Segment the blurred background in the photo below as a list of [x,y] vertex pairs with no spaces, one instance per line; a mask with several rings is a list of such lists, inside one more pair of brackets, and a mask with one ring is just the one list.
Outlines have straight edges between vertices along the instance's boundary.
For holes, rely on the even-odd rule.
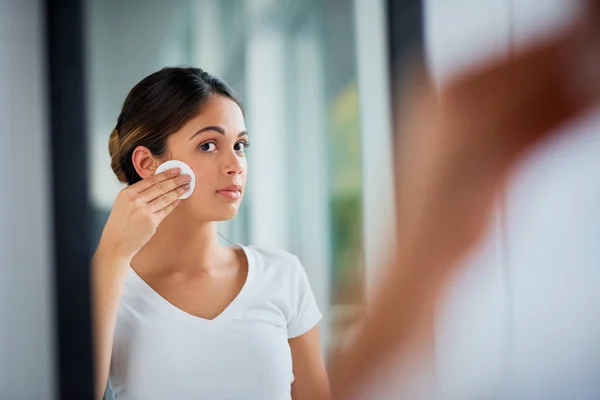
[[[304,264],[324,318],[320,325],[323,351],[327,354],[342,344],[343,334],[362,315],[387,244],[393,240],[393,111],[399,100],[391,88],[408,61],[424,61],[438,85],[458,71],[492,56],[509,56],[516,47],[557,31],[572,18],[581,3],[573,0],[83,0],[0,0],[0,161],[6,173],[0,175],[0,341],[0,399],[84,399],[91,388],[88,259],[93,252],[120,185],[109,166],[108,139],[128,91],[145,76],[165,66],[186,65],[200,67],[228,82],[243,99],[252,146],[249,150],[249,182],[243,205],[235,220],[220,225],[219,232],[230,242],[278,247],[296,253]],[[600,114],[592,111],[525,163],[498,199],[492,226],[485,240],[467,260],[431,325],[429,353],[409,362],[402,381],[391,372],[370,398],[529,399],[591,399],[600,397],[600,220]]]

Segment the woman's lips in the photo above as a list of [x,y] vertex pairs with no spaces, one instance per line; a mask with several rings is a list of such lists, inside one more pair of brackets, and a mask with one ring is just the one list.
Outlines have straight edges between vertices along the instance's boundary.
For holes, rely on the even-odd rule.
[[233,185],[217,191],[217,193],[218,193],[223,196],[229,200],[234,201],[239,200],[241,197],[241,187],[236,185]]
[[235,201],[235,200],[239,200],[241,196],[241,192],[240,191],[220,190],[219,189],[218,193],[230,200]]

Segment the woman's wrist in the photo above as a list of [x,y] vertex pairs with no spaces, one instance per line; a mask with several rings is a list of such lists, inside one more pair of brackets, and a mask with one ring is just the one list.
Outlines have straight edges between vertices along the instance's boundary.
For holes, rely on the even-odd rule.
[[128,255],[123,254],[118,248],[118,247],[106,242],[101,240],[95,253],[93,257],[92,264],[93,266],[98,265],[129,265],[133,257]]
[[116,247],[108,245],[104,243],[100,243],[94,254],[92,261],[92,266],[95,270],[97,268],[106,269],[110,269],[109,266],[112,266],[118,269],[124,268],[130,265],[133,257],[122,254]]

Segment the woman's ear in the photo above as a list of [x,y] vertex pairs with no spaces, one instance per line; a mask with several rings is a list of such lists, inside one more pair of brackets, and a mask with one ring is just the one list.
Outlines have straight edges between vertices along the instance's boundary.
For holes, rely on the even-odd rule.
[[143,146],[138,146],[134,151],[132,155],[132,162],[136,171],[141,178],[145,179],[155,174],[156,169],[158,166],[157,161],[152,154],[149,149]]

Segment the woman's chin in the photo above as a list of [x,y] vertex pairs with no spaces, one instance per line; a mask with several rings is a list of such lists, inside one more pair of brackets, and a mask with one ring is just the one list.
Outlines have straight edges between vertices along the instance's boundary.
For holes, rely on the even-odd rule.
[[237,208],[228,213],[224,213],[220,215],[216,216],[211,220],[218,222],[228,221],[234,219],[237,214]]
[[193,218],[200,221],[205,221],[218,222],[227,221],[233,219],[237,215],[238,211],[238,204],[232,204],[225,207],[214,207],[208,210],[205,207],[199,210],[195,210],[190,213],[189,217]]

